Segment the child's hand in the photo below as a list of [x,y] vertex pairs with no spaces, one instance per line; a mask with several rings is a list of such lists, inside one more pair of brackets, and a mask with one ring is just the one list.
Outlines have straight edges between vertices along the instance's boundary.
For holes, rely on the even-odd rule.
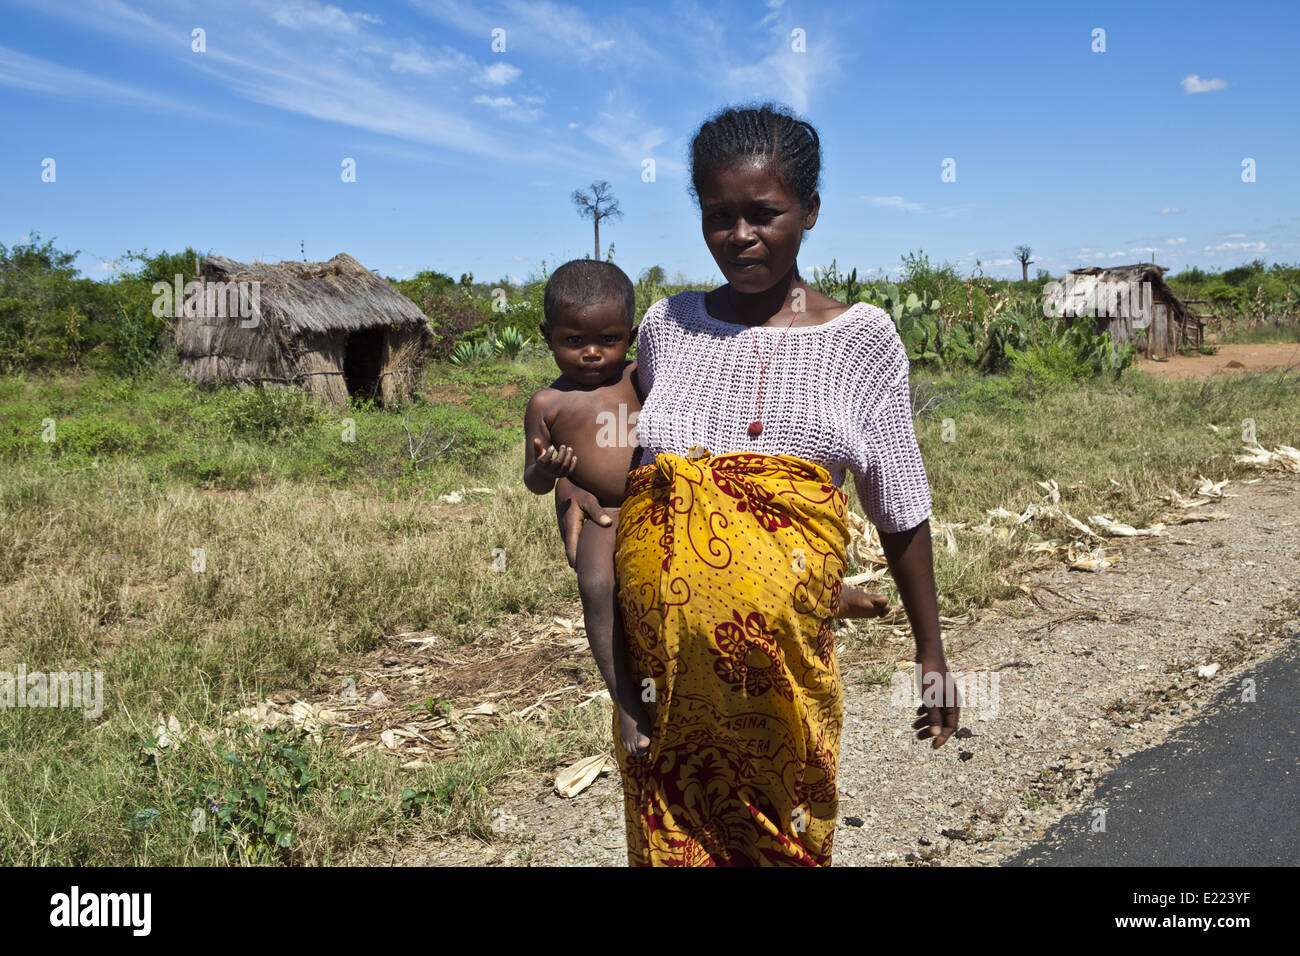
[[835,617],[841,619],[881,617],[889,613],[889,601],[885,595],[864,592],[852,587],[844,587],[841,593],[840,602]]
[[534,448],[536,455],[536,466],[538,470],[554,479],[570,476],[578,464],[576,454],[568,445],[560,445],[558,451],[553,445],[546,449],[539,438],[533,438]]

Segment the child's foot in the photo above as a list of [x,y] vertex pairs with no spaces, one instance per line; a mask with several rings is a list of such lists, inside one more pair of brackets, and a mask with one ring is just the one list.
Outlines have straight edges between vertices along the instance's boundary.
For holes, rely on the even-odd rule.
[[650,723],[638,701],[625,706],[619,706],[619,720],[621,740],[625,752],[630,756],[641,756],[648,752],[651,743],[649,734],[651,729]]
[[839,607],[834,617],[843,619],[881,617],[889,612],[889,599],[884,595],[865,592],[851,587],[844,587],[841,592]]

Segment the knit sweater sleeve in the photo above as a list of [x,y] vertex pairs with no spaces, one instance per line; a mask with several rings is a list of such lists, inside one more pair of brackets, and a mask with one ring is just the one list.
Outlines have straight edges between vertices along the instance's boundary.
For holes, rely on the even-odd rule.
[[894,533],[909,530],[927,519],[932,514],[932,500],[912,422],[908,359],[900,338],[891,323],[887,337],[887,353],[880,381],[885,384],[871,399],[861,418],[865,422],[856,444],[854,460],[851,464],[857,493],[868,518],[881,532]]
[[[646,311],[637,327],[636,348],[636,369],[637,381],[642,395],[648,396],[654,384],[654,373],[657,349],[657,340],[660,330],[660,317],[668,305],[668,299],[664,298],[651,305]],[[654,459],[648,450],[643,446],[633,467],[643,465]],[[644,445],[638,432],[638,444]]]
[[656,338],[658,331],[659,318],[669,301],[665,298],[654,303],[646,311],[637,327],[636,347],[637,379],[643,394],[648,394],[653,385]]

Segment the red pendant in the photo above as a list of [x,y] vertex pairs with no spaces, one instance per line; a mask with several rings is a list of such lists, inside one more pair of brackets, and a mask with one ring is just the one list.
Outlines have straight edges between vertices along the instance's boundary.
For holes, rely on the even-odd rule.
[[761,421],[755,420],[748,427],[748,434],[751,436],[757,437],[762,431],[763,426]]

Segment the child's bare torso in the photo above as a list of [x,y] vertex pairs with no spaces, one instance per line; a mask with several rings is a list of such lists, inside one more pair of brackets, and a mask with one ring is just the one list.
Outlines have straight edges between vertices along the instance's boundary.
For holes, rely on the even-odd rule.
[[635,386],[636,362],[626,361],[620,377],[606,384],[592,389],[576,388],[564,375],[558,378],[547,388],[548,404],[544,417],[553,445],[558,448],[562,444],[571,446],[577,458],[577,466],[569,478],[596,496],[602,507],[618,507],[622,504],[628,474],[639,452],[635,428],[641,402]]

